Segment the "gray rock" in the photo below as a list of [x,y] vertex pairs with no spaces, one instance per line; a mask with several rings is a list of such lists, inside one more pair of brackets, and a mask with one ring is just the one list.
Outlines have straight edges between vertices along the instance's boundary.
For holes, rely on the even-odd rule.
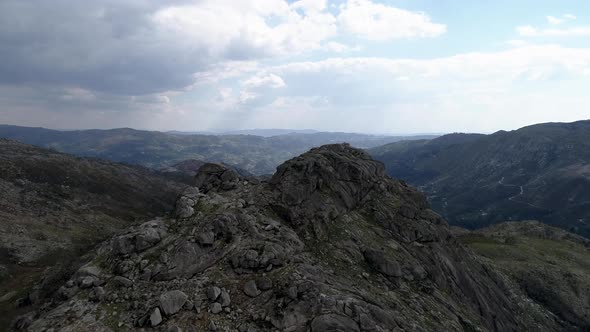
[[221,289],[219,287],[215,286],[212,286],[208,288],[206,292],[207,298],[212,302],[217,300],[221,293]]
[[111,279],[111,283],[114,287],[118,287],[120,288],[124,287],[125,288],[131,287],[133,285],[133,281],[127,278],[120,276],[116,276]]
[[195,177],[195,184],[199,189],[204,191],[205,193],[213,189],[229,190],[235,187],[241,178],[238,173],[222,164],[208,163],[200,168]]
[[79,288],[75,286],[73,287],[67,287],[61,286],[58,290],[56,294],[57,297],[62,300],[66,300],[71,298],[74,296],[79,292]]
[[264,291],[268,290],[272,288],[272,281],[269,277],[265,276],[261,276],[256,282],[257,286],[260,290]]
[[173,290],[162,294],[159,298],[160,307],[164,313],[164,314],[168,315],[172,315],[178,312],[183,307],[189,297],[183,292],[178,290]]
[[90,299],[95,302],[101,302],[105,297],[106,292],[105,291],[103,287],[98,286],[93,289],[93,291],[90,296]]
[[415,278],[419,280],[425,279],[426,278],[428,274],[426,270],[421,266],[417,265],[412,269],[412,273]]
[[197,236],[197,240],[201,246],[209,246],[214,244],[215,240],[215,235],[213,232],[209,231],[210,232],[205,232],[201,233]]
[[95,277],[91,276],[87,276],[82,278],[81,278],[79,282],[79,286],[81,289],[85,289],[93,287],[98,281],[99,280]]
[[102,270],[98,267],[94,265],[90,264],[87,264],[83,266],[76,272],[76,275],[81,276],[92,276],[98,278],[99,278],[102,272]]
[[193,208],[196,203],[194,200],[183,196],[178,199],[176,203],[176,216],[180,218],[187,218],[191,217],[194,213],[194,208]]
[[387,276],[396,277],[402,277],[402,272],[401,268],[399,264],[393,260],[387,257],[383,251],[368,249],[363,252],[363,254],[365,259],[370,266],[379,272]]
[[254,280],[250,280],[244,284],[243,290],[245,294],[251,297],[256,297],[261,294],[261,292],[257,287],[256,283]]
[[150,228],[144,228],[136,237],[135,242],[135,246],[137,251],[142,251],[152,247],[156,244],[161,241],[160,233],[156,229]]
[[358,324],[350,318],[346,316],[335,314],[327,314],[316,317],[311,323],[311,332],[353,332],[360,331]]
[[187,311],[193,310],[195,306],[193,302],[189,300],[187,300],[183,307],[184,310],[189,310]]
[[135,245],[134,236],[132,235],[123,235],[125,236],[120,236],[113,239],[112,244],[112,249],[115,254],[126,255],[124,254],[129,254],[135,251]]
[[162,317],[160,311],[160,309],[156,307],[152,312],[150,315],[150,323],[152,327],[155,327],[159,325],[162,321]]
[[199,189],[196,187],[191,187],[187,187],[182,193],[182,196],[188,197],[189,198],[195,200],[199,197],[200,193]]
[[183,332],[183,331],[180,327],[176,326],[170,326],[169,328],[168,326],[167,332]]
[[226,307],[230,305],[231,303],[231,299],[229,293],[224,289],[223,288],[219,297],[219,301],[222,306],[222,307]]
[[210,309],[211,313],[216,314],[220,313],[223,309],[221,304],[217,302],[215,302],[210,305]]
[[297,299],[298,294],[297,287],[293,286],[287,289],[287,296],[292,299],[294,300]]

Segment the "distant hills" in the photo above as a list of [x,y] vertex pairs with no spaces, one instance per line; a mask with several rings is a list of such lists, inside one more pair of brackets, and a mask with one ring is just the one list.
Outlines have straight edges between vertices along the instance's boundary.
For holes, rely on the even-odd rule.
[[294,132],[268,137],[241,134],[213,135],[156,132],[130,129],[59,131],[50,129],[0,125],[0,137],[15,139],[30,144],[80,156],[88,156],[132,164],[137,164],[156,169],[167,167],[189,159],[194,159],[206,161],[223,162],[255,174],[272,174],[280,163],[311,148],[325,144],[347,142],[359,148],[369,148],[397,141],[410,139],[431,138],[435,136],[380,136],[346,133],[329,133],[325,132],[309,133]]
[[407,181],[417,186],[427,194],[434,209],[447,217],[452,224],[473,229],[508,220],[540,220],[590,237],[590,120],[571,123],[549,123],[530,126],[513,131],[500,131],[490,135],[470,134],[450,134],[435,139],[398,142],[371,149],[372,156],[385,163],[389,174]]
[[294,129],[247,129],[243,130],[218,131],[220,132],[212,131],[199,131],[195,132],[173,131],[168,131],[167,133],[182,135],[207,134],[208,135],[251,135],[265,137],[269,137],[282,135],[289,134],[305,134],[318,133],[318,131],[309,129],[298,130]]

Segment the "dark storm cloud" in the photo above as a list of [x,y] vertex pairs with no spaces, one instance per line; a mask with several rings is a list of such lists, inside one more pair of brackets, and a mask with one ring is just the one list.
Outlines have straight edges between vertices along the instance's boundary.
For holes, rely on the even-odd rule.
[[151,93],[185,87],[193,82],[192,74],[205,67],[210,59],[205,48],[195,44],[181,43],[176,36],[167,35],[157,28],[150,16],[164,5],[168,6],[188,1],[67,1],[63,0],[43,1],[3,0],[0,5],[0,84],[24,84],[45,83],[69,86],[77,86],[96,91],[127,95]]

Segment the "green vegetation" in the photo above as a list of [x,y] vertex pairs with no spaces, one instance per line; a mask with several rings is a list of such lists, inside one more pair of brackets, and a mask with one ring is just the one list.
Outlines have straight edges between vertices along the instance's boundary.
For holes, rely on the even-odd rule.
[[[458,238],[480,255],[488,259],[491,264],[514,280],[523,290],[530,297],[538,303],[545,306],[563,320],[587,330],[585,313],[590,309],[590,251],[587,241],[573,235],[569,236],[563,231],[534,222],[524,222],[524,226],[513,223],[501,224],[496,228],[491,228],[462,235]],[[542,235],[534,235],[525,229],[543,227]]]

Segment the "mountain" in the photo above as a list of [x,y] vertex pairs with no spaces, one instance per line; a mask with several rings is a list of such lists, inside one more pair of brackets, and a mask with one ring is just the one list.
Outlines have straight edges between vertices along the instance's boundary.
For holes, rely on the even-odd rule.
[[225,135],[252,135],[265,137],[269,137],[282,135],[289,134],[309,134],[316,133],[319,131],[308,129],[299,130],[291,129],[251,129],[247,130],[241,130],[225,131],[220,134]]
[[390,175],[401,178],[418,187],[426,193],[434,209],[445,216],[453,224],[472,229],[508,220],[538,220],[590,237],[590,146],[590,120],[571,123],[549,123],[530,126],[513,131],[502,131],[489,135],[467,134],[453,134],[430,140],[394,143],[370,150],[375,158],[384,162]]
[[590,330],[590,319],[588,315],[590,311],[590,240],[535,221],[501,223],[473,232],[462,233],[458,238],[480,255],[488,259],[496,268],[512,278],[527,295],[536,302],[546,307],[555,315],[561,319],[579,327],[586,331]]
[[313,149],[282,164],[268,181],[245,178],[223,164],[203,164],[195,178],[195,187],[187,188],[177,201],[174,216],[155,219],[128,229],[106,241],[86,257],[86,262],[60,287],[52,301],[46,303],[41,311],[33,311],[18,318],[14,327],[31,331],[121,331],[151,329],[166,331],[448,331],[582,331],[584,326],[577,321],[564,320],[533,300],[510,278],[460,243],[442,218],[429,208],[425,196],[404,182],[386,176],[384,167],[362,150],[338,143]]
[[369,148],[400,140],[412,139],[412,137],[399,136],[395,137],[340,133],[324,133],[306,134],[298,133],[269,137],[264,137],[249,135],[183,135],[150,131],[143,131],[126,128],[107,130],[93,130],[59,131],[47,129],[0,125],[0,137],[8,138],[39,146],[85,157],[93,157],[131,164],[136,164],[156,169],[164,168],[189,159],[225,163],[255,174],[272,174],[280,163],[313,147],[328,143],[338,143],[347,142],[361,148]]
[[[13,306],[17,299],[27,297],[26,302],[37,303],[50,294],[80,256],[94,245],[140,220],[161,215],[172,209],[177,196],[186,185],[154,171],[138,166],[128,166],[106,161],[76,157],[28,145],[10,140],[0,139],[0,240],[0,312],[0,330],[4,330],[12,317],[25,309]],[[31,285],[39,278],[45,279],[36,289],[31,290]]]

